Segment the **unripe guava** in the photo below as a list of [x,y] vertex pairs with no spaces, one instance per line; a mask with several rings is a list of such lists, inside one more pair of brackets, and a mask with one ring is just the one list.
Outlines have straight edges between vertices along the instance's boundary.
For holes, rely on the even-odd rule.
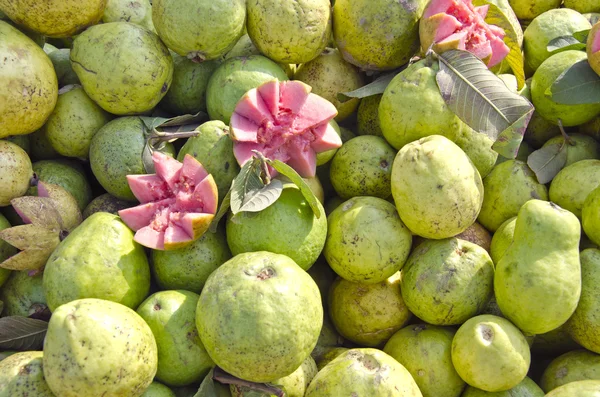
[[140,397],[177,397],[177,395],[168,387],[158,382],[153,381]]
[[16,353],[0,361],[0,397],[7,397],[26,396],[45,397],[55,397],[44,378],[43,369],[43,352],[39,351],[29,351]]
[[32,165],[28,155],[25,151],[15,144],[5,140],[0,140],[0,186],[3,186],[0,190],[0,206],[5,206],[10,205],[10,201],[14,198],[24,196],[30,186],[30,180],[33,175]]
[[580,397],[593,397],[597,396],[600,389],[600,381],[596,380],[585,380],[583,381],[571,382],[560,387],[552,391],[545,396],[548,397],[571,397],[575,396]]
[[[33,163],[32,168],[37,177],[41,181],[60,186],[72,195],[76,200],[80,209],[83,210],[92,199],[92,190],[84,170],[80,163],[73,160],[61,159],[56,160],[44,160]],[[35,189],[31,188],[28,192],[29,195],[35,195]]]
[[532,20],[541,14],[547,11],[554,9],[559,8],[561,4],[561,0],[509,0],[510,4],[514,11],[517,17],[522,20]]
[[471,386],[467,386],[461,397],[544,397],[545,395],[544,391],[529,377],[525,377],[522,382],[510,389],[497,392],[488,392],[475,388]]
[[133,206],[131,202],[118,199],[110,194],[106,193],[99,196],[94,199],[87,205],[82,214],[84,219],[97,212],[107,212],[113,214],[117,214],[119,210]]
[[490,250],[490,254],[494,264],[497,264],[502,257],[506,252],[513,240],[514,234],[514,230],[516,222],[516,216],[515,216],[508,219],[502,223],[494,233],[492,239]]
[[582,14],[591,13],[600,13],[600,4],[595,0],[564,0],[564,7],[574,9]]
[[489,254],[492,236],[488,230],[483,227],[480,223],[475,222],[468,227],[465,231],[455,236],[456,238],[468,241],[477,245],[485,249]]
[[72,84],[80,84],[79,79],[77,75],[73,69],[70,59],[70,54],[71,50],[68,48],[62,48],[48,53],[48,56],[52,62],[55,71],[58,79],[59,87],[63,87]]
[[102,21],[106,23],[123,21],[137,24],[151,31],[155,32],[152,20],[152,5],[150,0],[107,0],[107,4],[102,17]]
[[[568,135],[570,139],[566,141],[565,147],[567,158],[565,165],[565,167],[581,160],[592,159],[600,159],[600,144],[593,138],[587,135],[579,134],[576,133]],[[558,136],[548,140],[544,145],[545,146],[553,144],[562,144],[564,141],[564,137]]]
[[550,184],[549,195],[551,201],[557,204],[561,207],[571,212],[581,219],[583,206],[587,197],[596,187],[600,186],[600,160],[594,159],[582,160],[562,169],[554,178]]
[[547,393],[565,384],[577,381],[586,380],[600,380],[600,355],[591,352],[583,349],[579,349],[564,354],[554,359],[545,370],[540,380],[540,385],[546,393]]
[[368,135],[383,136],[383,134],[380,126],[379,115],[379,106],[383,93],[362,98],[358,107],[357,114],[357,123],[358,135]]
[[4,308],[2,312],[3,316],[22,316],[27,317],[34,313],[43,311],[46,306],[46,301],[42,284],[42,274],[38,274],[33,276],[29,276],[27,271],[13,271],[9,278],[0,290],[0,299],[4,304]]

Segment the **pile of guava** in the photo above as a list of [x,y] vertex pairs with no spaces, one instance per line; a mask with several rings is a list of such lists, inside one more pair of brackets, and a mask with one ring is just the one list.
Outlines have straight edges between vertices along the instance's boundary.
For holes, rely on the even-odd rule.
[[600,397],[600,0],[0,0],[0,397]]

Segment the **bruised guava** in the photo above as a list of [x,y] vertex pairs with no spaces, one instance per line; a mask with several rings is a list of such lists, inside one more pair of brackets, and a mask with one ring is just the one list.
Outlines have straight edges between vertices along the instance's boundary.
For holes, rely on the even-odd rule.
[[592,28],[588,36],[587,43],[587,49],[588,61],[592,69],[600,76],[600,22],[597,22]]
[[155,150],[152,157],[157,174],[133,175],[127,175],[129,185],[136,198],[140,201],[141,205],[119,211],[119,215],[124,222],[136,232],[134,240],[147,247],[154,249],[166,250],[180,248],[191,243],[200,237],[208,228],[216,212],[218,199],[217,186],[213,178],[195,158],[187,154],[181,162]]
[[433,50],[439,53],[452,49],[466,50],[474,54],[490,67],[497,65],[507,56],[510,50],[503,40],[505,33],[503,29],[495,25],[488,24],[485,20],[489,6],[487,5],[476,7],[472,5],[472,0],[432,0],[426,8],[419,25],[419,30],[422,50],[426,52],[433,43]]
[[316,171],[316,154],[325,151],[340,147],[342,142],[340,137],[329,122],[338,114],[335,106],[320,96],[311,93],[311,87],[299,81],[280,81],[275,80],[263,84],[247,92],[237,104],[230,122],[231,135],[234,142],[234,155],[241,166],[253,157],[255,149],[268,158],[280,160],[291,166],[303,177],[313,177]]

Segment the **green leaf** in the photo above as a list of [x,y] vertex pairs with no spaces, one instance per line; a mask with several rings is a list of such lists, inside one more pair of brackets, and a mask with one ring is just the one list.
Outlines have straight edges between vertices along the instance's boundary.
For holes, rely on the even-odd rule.
[[[592,29],[586,29],[584,30],[575,32],[574,34],[573,32],[573,37],[579,41],[580,42],[586,44],[588,36],[591,30]],[[592,25],[594,24],[593,22]]]
[[[229,210],[230,206],[231,192],[231,187],[223,199],[219,208],[219,209],[209,227],[209,231],[213,233],[217,232],[218,225],[223,216],[225,216]],[[233,181],[232,184],[233,187]]]
[[545,95],[551,96],[552,101],[561,104],[571,105],[600,103],[600,76],[593,71],[586,58],[574,64],[560,75],[550,87],[546,90]]
[[236,213],[241,212],[259,212],[273,204],[281,195],[283,188],[283,184],[278,179],[274,179],[267,185],[265,185],[261,188],[247,191],[243,200],[243,204]]
[[566,141],[563,138],[563,141],[545,146],[535,151],[528,156],[527,163],[528,165],[535,174],[540,184],[545,184],[551,181],[566,164],[567,160]]
[[502,80],[489,70],[481,60],[469,52],[458,50],[450,50],[438,55],[440,68],[436,76],[437,83],[441,94],[449,108],[463,121],[477,132],[484,133],[494,141],[501,137],[501,141],[497,147],[501,149],[503,157],[515,158],[523,135],[533,110],[533,105],[526,99],[517,93],[511,91]]
[[169,127],[175,127],[198,123],[202,123],[209,116],[204,112],[201,111],[193,115],[189,114],[178,116],[172,118],[156,117],[138,116],[144,124],[148,131],[150,132],[158,128]]
[[146,173],[150,174],[154,174],[156,172],[154,164],[152,157],[153,150],[151,146],[150,140],[147,140],[142,153],[142,162]]
[[230,202],[231,210],[234,215],[240,212],[259,212],[266,208],[275,202],[279,197],[283,188],[281,182],[270,181],[267,185],[261,177],[264,168],[262,160],[254,156],[250,161],[246,162],[232,184]]
[[355,90],[350,92],[338,93],[337,98],[341,103],[346,102],[354,98],[361,98],[368,97],[373,95],[382,94],[391,81],[402,69],[387,73],[380,76],[372,82]]
[[553,39],[548,43],[547,47],[547,51],[552,54],[568,50],[581,50],[587,46],[571,35],[561,36]]
[[216,387],[213,377],[213,369],[211,369],[204,379],[200,385],[199,389],[193,397],[220,397]]
[[311,208],[318,220],[321,216],[321,211],[319,205],[318,199],[317,199],[307,183],[304,180],[293,168],[284,163],[279,160],[268,160],[268,164],[281,174],[288,178],[288,179],[298,187]]
[[42,350],[43,346],[43,341],[46,334],[48,323],[40,320],[19,316],[10,316],[0,318],[0,349],[5,350],[32,351],[30,350]]
[[148,131],[152,131],[164,123],[170,120],[170,119],[162,117],[154,117],[142,116],[138,116],[144,124],[147,130]]

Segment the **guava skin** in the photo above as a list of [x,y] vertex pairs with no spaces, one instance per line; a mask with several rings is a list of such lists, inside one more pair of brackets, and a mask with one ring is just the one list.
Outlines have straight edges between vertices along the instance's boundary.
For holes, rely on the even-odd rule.
[[144,392],[140,397],[177,397],[174,391],[173,391],[168,387],[158,382],[154,381],[150,385]]
[[564,168],[555,176],[550,185],[549,194],[550,200],[566,210],[568,210],[581,219],[583,206],[587,197],[596,187],[600,186],[600,160],[594,159],[589,159],[577,162]]
[[[18,250],[9,244],[2,240],[0,242],[0,261],[3,261],[7,259],[18,252]],[[0,268],[0,288],[3,286],[10,276],[12,272],[8,269]],[[11,225],[4,215],[0,214],[0,231],[11,227]]]
[[554,359],[545,370],[540,380],[540,387],[547,393],[565,384],[577,381],[586,380],[600,380],[600,357],[599,355],[583,349],[579,349],[566,353]]
[[118,211],[133,206],[131,202],[118,199],[108,193],[105,193],[95,198],[87,205],[82,214],[84,219],[97,212],[107,212],[112,214],[117,215]]
[[0,185],[3,187],[0,192],[0,207],[2,207],[10,205],[10,200],[25,195],[30,185],[30,180],[33,175],[31,160],[25,151],[15,144],[5,140],[0,140]]
[[27,352],[18,352],[0,361],[0,397],[28,396],[45,397],[55,397],[50,389],[44,378],[43,371],[43,352],[39,351],[29,351]]
[[[60,186],[71,194],[77,201],[80,210],[84,210],[92,199],[92,190],[86,176],[83,168],[78,162],[64,159],[57,159],[55,160],[44,160],[38,161],[32,164],[33,171],[41,181]],[[33,188],[29,188],[28,195],[34,195],[37,191]]]
[[594,397],[600,389],[600,381],[596,380],[586,380],[582,381],[572,382],[557,388],[552,391],[545,396],[548,397],[570,397],[574,396],[587,397]]
[[467,386],[461,397],[544,397],[545,395],[544,391],[529,377],[525,377],[521,383],[508,390],[496,392],[488,392],[475,388],[471,386]]
[[29,276],[27,271],[13,271],[9,278],[0,290],[0,299],[4,304],[4,308],[2,312],[3,316],[21,316],[28,317],[34,312],[34,305],[41,307],[46,307],[46,301],[42,284],[42,274],[38,274],[33,276]]

